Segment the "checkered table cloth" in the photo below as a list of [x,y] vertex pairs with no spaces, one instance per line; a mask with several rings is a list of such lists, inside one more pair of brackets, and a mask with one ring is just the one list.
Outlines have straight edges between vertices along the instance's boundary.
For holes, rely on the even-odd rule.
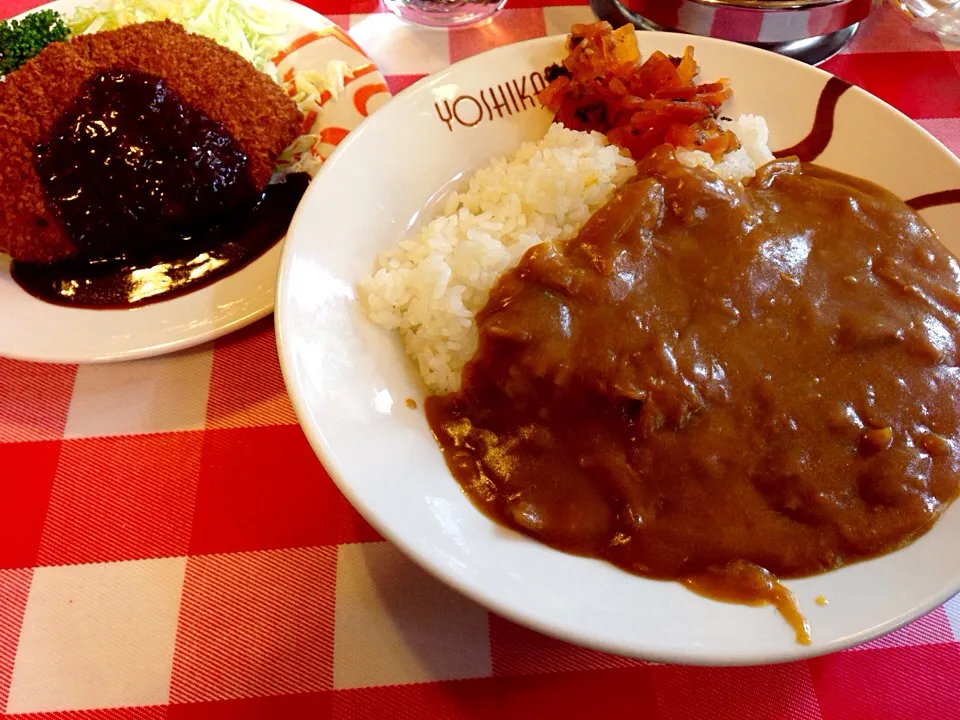
[[[671,720],[762,718],[922,720],[960,718],[960,597],[897,633],[857,649],[808,662],[751,669],[709,669],[653,665],[582,649],[534,633],[487,612],[424,574],[384,541],[346,502],[316,459],[299,428],[281,380],[271,322],[267,320],[207,347],[159,359],[104,366],[50,366],[0,360],[0,709],[12,718],[179,720],[374,718],[635,718]],[[827,69],[869,90],[909,114],[960,154],[960,50],[913,30],[905,19],[885,7]],[[498,44],[569,30],[571,23],[593,18],[583,5],[541,7],[538,0],[517,0],[483,29],[445,33],[406,26],[371,0],[319,0],[309,3],[344,26],[378,63],[394,92],[438,68]],[[25,10],[36,0],[0,0],[0,18]]]

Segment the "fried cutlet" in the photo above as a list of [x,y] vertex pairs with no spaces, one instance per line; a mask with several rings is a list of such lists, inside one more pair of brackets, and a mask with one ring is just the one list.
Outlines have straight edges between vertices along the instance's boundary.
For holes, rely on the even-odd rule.
[[59,117],[95,75],[112,70],[129,70],[160,78],[192,108],[221,124],[248,157],[249,180],[257,190],[266,187],[279,154],[298,134],[302,118],[296,106],[276,83],[234,52],[205,37],[187,33],[180,25],[167,21],[126,26],[121,29],[77,37],[69,42],[54,43],[0,83],[0,251],[25,262],[49,262],[76,255],[78,247],[46,200],[43,182],[35,166],[36,147],[47,141]]

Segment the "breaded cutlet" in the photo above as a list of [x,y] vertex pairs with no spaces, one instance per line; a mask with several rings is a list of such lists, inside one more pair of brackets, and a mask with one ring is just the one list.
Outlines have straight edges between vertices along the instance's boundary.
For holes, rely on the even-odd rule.
[[237,54],[208,38],[186,32],[180,25],[165,21],[131,25],[116,30],[81,36],[67,42],[53,43],[0,83],[0,252],[7,252],[15,259],[30,262],[50,262],[74,255],[78,250],[46,205],[43,187],[32,160],[35,147],[46,141],[58,117],[82,91],[86,82],[98,73],[109,70],[137,71],[162,78],[186,103],[222,124],[248,157],[251,183],[260,190],[267,185],[280,152],[298,135],[303,116],[279,85]]

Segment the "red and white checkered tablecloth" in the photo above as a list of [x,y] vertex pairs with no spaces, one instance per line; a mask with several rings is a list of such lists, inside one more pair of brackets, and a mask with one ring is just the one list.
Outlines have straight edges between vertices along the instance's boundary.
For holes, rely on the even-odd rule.
[[[374,718],[634,718],[672,720],[764,718],[915,720],[960,718],[960,597],[893,635],[854,650],[797,664],[748,669],[713,669],[652,665],[566,645],[494,616],[426,576],[377,535],[341,496],[311,451],[294,417],[280,375],[269,319],[207,347],[159,359],[103,366],[45,366],[0,359],[0,709],[12,718],[179,720]],[[885,6],[844,53],[825,66],[903,110],[960,154],[960,47],[949,49]],[[515,0],[487,27],[450,33],[407,27],[372,0],[310,0],[308,4],[342,24],[379,64],[394,92],[446,64],[499,44],[568,30],[572,22],[593,19],[582,4],[542,7],[543,0]],[[0,18],[26,9],[36,0],[0,0]]]

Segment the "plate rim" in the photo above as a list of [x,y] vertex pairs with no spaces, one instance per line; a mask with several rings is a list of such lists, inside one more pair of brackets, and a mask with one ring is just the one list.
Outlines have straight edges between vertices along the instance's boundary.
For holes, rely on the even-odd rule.
[[[16,348],[0,348],[0,358],[18,361],[61,365],[106,364],[164,356],[209,343],[238,331],[270,315],[276,307],[276,278],[272,283],[271,300],[258,303],[250,309],[243,307],[222,321],[215,320],[217,306],[212,303],[205,317],[211,320],[212,326],[200,331],[190,330],[181,336],[168,340],[161,337],[152,342],[132,343],[127,347],[99,352],[95,351],[79,352],[69,349],[46,352],[24,352]],[[61,306],[34,298],[17,286],[15,291],[31,298],[26,302],[39,303],[54,312],[64,313],[63,322],[67,323],[79,313],[94,313],[107,317],[138,312],[164,306],[211,291],[226,280],[238,277],[260,263],[271,263],[275,255],[278,274],[286,234],[276,244],[233,273],[191,292],[154,303],[127,308],[108,308],[98,309]],[[264,7],[279,6],[294,20],[314,30],[329,26],[340,27],[334,20],[306,5],[292,0],[255,0]],[[11,16],[10,19],[20,19],[31,13],[47,9],[63,12],[84,6],[97,4],[98,0],[52,0]],[[363,50],[374,70],[369,73],[371,79],[387,86],[378,64]],[[9,255],[1,253],[0,273],[12,282],[9,271]],[[367,121],[365,117],[347,136]],[[349,38],[349,31],[340,29]],[[202,319],[194,316],[191,322]]]

